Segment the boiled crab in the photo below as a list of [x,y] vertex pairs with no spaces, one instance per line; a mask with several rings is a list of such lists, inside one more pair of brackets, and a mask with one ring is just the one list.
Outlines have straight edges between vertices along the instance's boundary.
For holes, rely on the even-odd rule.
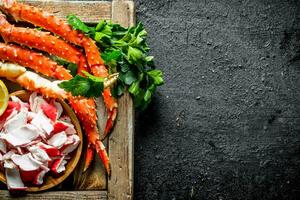
[[[55,37],[49,33],[33,29],[16,27],[7,22],[4,15],[0,15],[0,34],[7,43],[0,43],[0,58],[2,61],[15,63],[32,69],[37,72],[50,77],[61,80],[68,80],[73,77],[66,69],[42,54],[26,48],[13,44],[6,44],[11,42],[32,48],[58,56],[78,65],[78,74],[82,74],[82,70],[89,71],[96,76],[104,78],[108,78],[108,72],[100,55],[100,53],[94,41],[83,34],[75,30],[65,22],[51,14],[34,7],[11,0],[0,0],[0,9],[7,14],[11,15],[17,21],[26,21],[47,30],[56,35]],[[60,81],[55,81],[51,82],[30,71],[18,66],[21,73],[16,75],[17,70],[15,65],[8,65],[1,62],[0,74],[12,79],[24,87],[30,90],[39,92],[46,96],[67,99],[78,117],[88,137],[88,141],[85,165],[85,171],[92,160],[95,149],[102,160],[108,174],[110,174],[110,169],[109,160],[105,148],[100,139],[96,123],[97,118],[95,108],[95,103],[93,99],[88,99],[80,97],[75,97],[61,89],[57,85]],[[113,126],[117,113],[117,102],[112,96],[108,86],[103,92],[104,101],[108,111],[108,118],[104,133],[104,137],[108,134]],[[83,47],[84,53],[77,47],[71,44]],[[116,80],[114,76],[113,80]]]

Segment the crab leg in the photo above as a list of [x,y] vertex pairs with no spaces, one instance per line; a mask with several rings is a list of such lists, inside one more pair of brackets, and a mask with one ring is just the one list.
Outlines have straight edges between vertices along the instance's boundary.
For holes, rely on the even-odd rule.
[[69,74],[69,73],[64,67],[57,64],[56,62],[52,61],[47,57],[39,53],[37,53],[28,49],[22,48],[16,45],[0,43],[0,60],[9,61],[19,64],[23,65],[43,74],[47,76],[56,78],[61,80],[63,76],[65,79],[69,79],[73,77]]
[[0,13],[0,33],[5,42],[13,42],[41,50],[64,59],[70,62],[74,63],[78,65],[78,73],[82,70],[88,71],[86,60],[84,56],[81,51],[70,44],[54,36],[49,33],[28,28],[16,27],[8,23],[5,16]]
[[[97,47],[94,42],[83,34],[75,30],[73,30],[71,26],[62,20],[49,13],[32,6],[16,2],[15,0],[0,0],[0,9],[5,12],[12,15],[16,19],[14,20],[26,21],[38,26],[42,27],[47,30],[60,36],[66,40],[70,42],[78,45],[83,47],[85,51],[88,62],[90,66],[91,70],[95,76],[103,77],[107,77],[108,73],[101,58],[99,51]],[[112,128],[117,115],[117,101],[113,98],[109,89],[106,89],[103,93],[104,101],[108,111],[108,118],[105,129],[104,137],[110,132]]]
[[[108,76],[108,71],[105,66],[104,62],[101,58],[100,53],[95,43],[92,39],[88,38],[84,38],[83,41],[83,45],[84,49],[86,49],[87,60],[91,70],[92,74],[98,77],[100,77],[104,78]],[[110,132],[112,128],[117,115],[117,101],[116,99],[112,97],[111,92],[109,88],[108,88],[103,91],[103,96],[106,107],[108,110],[108,117],[104,133],[104,137],[106,137],[109,132]]]

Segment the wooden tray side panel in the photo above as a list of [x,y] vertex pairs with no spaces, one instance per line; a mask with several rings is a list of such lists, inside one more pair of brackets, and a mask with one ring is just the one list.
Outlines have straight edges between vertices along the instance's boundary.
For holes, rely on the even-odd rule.
[[49,0],[45,1],[41,0],[26,0],[20,2],[25,2],[31,5],[33,5],[43,9],[43,10],[56,14],[54,15],[63,19],[66,19],[66,16],[70,14],[74,14],[79,17],[82,21],[89,23],[98,23],[100,19],[111,19],[111,2],[105,1],[71,1]]
[[0,193],[0,199],[3,200],[7,199],[20,200],[39,200],[37,199],[44,200],[107,200],[107,192],[105,191],[74,191],[76,192],[70,191],[54,191],[39,193],[30,193],[23,197],[12,197],[9,193],[8,191],[3,191],[3,189]]
[[[134,151],[134,108],[132,100],[129,93],[125,93],[118,101],[119,108],[117,121],[114,130],[109,138],[109,154],[111,162],[112,172],[111,177],[108,181],[108,200],[129,200],[133,198],[133,176],[134,166],[133,161]],[[112,1],[112,21],[120,24],[126,27],[135,25],[135,6],[133,1]]]

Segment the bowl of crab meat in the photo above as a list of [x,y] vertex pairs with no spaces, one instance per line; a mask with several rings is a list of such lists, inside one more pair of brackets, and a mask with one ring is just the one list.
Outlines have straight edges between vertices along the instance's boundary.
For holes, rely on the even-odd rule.
[[0,117],[0,181],[6,183],[7,187],[10,191],[21,190],[32,192],[46,190],[59,184],[70,175],[75,168],[79,160],[82,148],[82,132],[78,120],[70,107],[62,100],[47,99],[35,93],[29,93],[23,90],[11,94],[7,109]]

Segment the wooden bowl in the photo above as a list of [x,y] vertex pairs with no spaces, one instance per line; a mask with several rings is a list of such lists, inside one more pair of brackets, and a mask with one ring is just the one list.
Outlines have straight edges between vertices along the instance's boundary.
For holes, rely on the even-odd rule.
[[[37,192],[46,190],[51,188],[59,184],[67,178],[73,171],[78,163],[79,160],[81,155],[83,138],[81,129],[80,124],[75,114],[68,104],[63,101],[64,100],[57,99],[57,100],[62,106],[65,114],[69,116],[76,130],[81,142],[75,151],[71,153],[71,158],[66,165],[66,169],[64,173],[60,176],[58,177],[54,177],[50,175],[46,175],[44,179],[44,183],[40,186],[38,186],[28,187],[26,191],[33,192]],[[10,96],[15,96],[19,97],[22,101],[27,102],[29,101],[30,93],[24,90],[20,90],[10,94]],[[5,175],[1,170],[0,173],[0,181],[6,184],[6,180]]]

